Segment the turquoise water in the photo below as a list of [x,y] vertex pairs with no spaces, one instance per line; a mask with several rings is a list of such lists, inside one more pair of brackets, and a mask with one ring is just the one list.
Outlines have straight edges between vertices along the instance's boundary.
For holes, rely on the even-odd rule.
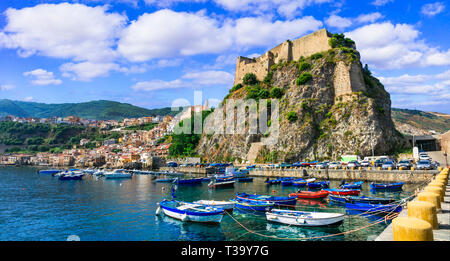
[[[363,241],[372,240],[385,229],[386,225],[384,222],[353,233],[330,237],[322,237],[356,229],[370,224],[381,217],[366,217],[359,215],[348,215],[341,226],[334,228],[309,228],[289,226],[267,222],[264,215],[234,211],[232,217],[225,215],[220,225],[185,223],[162,215],[156,216],[157,203],[166,197],[170,199],[170,184],[153,182],[150,175],[134,175],[132,179],[120,180],[102,180],[87,176],[81,181],[61,181],[50,175],[37,174],[37,168],[27,167],[0,167],[0,241],[64,241],[73,235],[84,241],[140,241],[144,240],[155,241],[251,241],[284,240],[288,238],[315,238],[313,240]],[[280,185],[267,186],[264,182],[265,178],[256,178],[251,183],[236,183],[234,188],[209,189],[206,182],[197,186],[179,186],[177,193],[177,200],[192,201],[202,199],[229,200],[238,192],[242,192],[285,196],[295,191],[296,187],[284,187]],[[297,210],[337,212],[345,214],[345,209],[325,201],[309,200],[297,204]],[[418,185],[406,184],[401,192],[380,192],[372,195],[366,182],[363,186],[362,195],[371,196],[392,196],[398,199],[410,196]],[[330,188],[337,188],[341,181],[331,181]],[[258,234],[250,233],[240,225],[242,225]]]

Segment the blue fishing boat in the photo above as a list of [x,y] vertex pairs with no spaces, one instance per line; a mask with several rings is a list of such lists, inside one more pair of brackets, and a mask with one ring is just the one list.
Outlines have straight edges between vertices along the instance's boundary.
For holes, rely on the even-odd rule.
[[270,180],[268,177],[265,182],[268,186],[269,185],[279,184],[283,181],[282,180],[278,178],[279,179],[276,179]]
[[390,183],[383,183],[377,184],[372,182],[370,185],[371,190],[372,189],[383,190],[400,190],[404,184],[404,182]]
[[66,172],[59,175],[58,178],[60,180],[80,180],[82,179],[84,175],[83,173],[79,173],[70,171],[71,172]]
[[390,204],[396,201],[394,200],[396,199],[386,198],[371,197],[361,196],[360,197],[354,196],[345,196],[333,195],[331,194],[327,197],[332,201],[342,203],[350,203],[354,204],[357,203],[378,204]]
[[247,177],[245,178],[237,178],[238,182],[252,182],[253,180],[253,178],[251,177]]
[[346,183],[342,185],[341,186],[342,189],[361,189],[363,182],[364,181],[357,181],[359,182],[354,182]]
[[281,182],[282,186],[292,186],[292,182],[296,179],[291,177],[287,177],[285,178],[280,179],[282,180]]
[[198,178],[186,179],[182,179],[176,178],[173,182],[179,185],[194,185],[201,184],[203,179],[204,178]]
[[307,183],[308,188],[317,189],[319,189],[328,188],[330,183],[329,181],[322,181],[320,182],[311,182]]
[[258,202],[241,199],[237,198],[231,201],[235,202],[235,208],[243,210],[251,211],[264,212],[270,211],[274,206],[276,204],[269,202]]
[[275,196],[263,195],[253,194],[241,193],[237,193],[236,199],[237,198],[242,200],[246,200],[256,202],[270,202],[275,204],[276,205],[288,205],[292,206],[296,205],[297,199],[296,197],[285,197]]
[[155,182],[160,183],[171,183],[176,179],[174,178],[166,178],[164,179],[156,179]]
[[349,203],[345,203],[345,208],[346,208],[350,210],[354,210],[368,212],[379,212],[380,214],[385,213],[397,213],[401,212],[402,208],[402,206],[401,205],[391,204],[378,204],[358,203],[353,203],[355,204]]
[[158,215],[162,212],[166,215],[173,218],[178,219],[182,221],[203,222],[212,223],[220,223],[223,217],[224,213],[224,209],[205,205],[172,200],[165,200],[160,202],[156,214]]
[[41,170],[40,169],[39,174],[56,174],[62,171],[62,170],[55,169],[52,169],[48,170]]

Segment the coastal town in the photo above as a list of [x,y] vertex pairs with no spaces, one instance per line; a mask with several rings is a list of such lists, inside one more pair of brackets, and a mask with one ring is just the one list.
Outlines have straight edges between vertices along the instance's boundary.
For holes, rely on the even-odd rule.
[[[108,139],[101,142],[95,142],[95,148],[90,149],[80,148],[92,141],[86,139],[80,139],[79,146],[75,145],[71,149],[67,149],[59,153],[42,152],[32,153],[12,153],[4,152],[0,154],[0,165],[24,165],[66,167],[70,166],[79,167],[91,167],[120,168],[132,163],[139,163],[142,168],[152,168],[154,164],[163,164],[168,155],[171,144],[164,141],[165,137],[173,132],[175,125],[184,119],[189,118],[192,112],[197,112],[208,109],[207,105],[190,106],[182,112],[175,116],[170,115],[149,117],[131,118],[125,118],[121,121],[115,120],[96,120],[84,119],[75,116],[44,118],[26,118],[9,115],[0,118],[0,122],[10,121],[27,124],[38,123],[54,125],[66,125],[83,126],[91,128],[97,128],[106,132],[115,132],[120,133],[121,138],[113,139]],[[140,130],[138,126],[145,126],[150,124],[152,129],[146,130]]]

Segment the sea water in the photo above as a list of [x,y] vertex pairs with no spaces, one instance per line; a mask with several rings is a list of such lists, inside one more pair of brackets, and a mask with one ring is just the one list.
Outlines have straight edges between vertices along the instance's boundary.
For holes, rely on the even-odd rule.
[[[202,224],[179,221],[163,215],[156,215],[157,203],[166,198],[171,199],[171,183],[155,183],[151,175],[134,175],[132,179],[100,179],[87,175],[81,180],[60,180],[47,174],[38,174],[38,167],[0,167],[0,241],[63,241],[70,240],[93,241],[241,241],[292,240],[359,241],[372,240],[385,229],[389,222],[372,225],[383,217],[377,216],[364,216],[354,213],[348,214],[340,227],[299,227],[267,222],[264,214],[236,211],[229,215],[225,214],[221,224]],[[206,181],[202,185],[186,186],[179,186],[175,194],[177,200],[192,201],[203,199],[226,200],[234,198],[237,192],[255,193],[268,195],[285,196],[296,191],[299,187],[287,187],[280,185],[265,185],[265,178],[254,178],[254,182],[236,183],[234,188],[225,188],[209,189]],[[322,200],[305,200],[297,203],[296,210],[347,213],[343,207]],[[367,196],[403,198],[410,196],[418,185],[412,184],[405,184],[402,191],[372,193],[369,189],[369,184],[364,182],[361,195]],[[331,181],[330,188],[338,188],[341,181]]]

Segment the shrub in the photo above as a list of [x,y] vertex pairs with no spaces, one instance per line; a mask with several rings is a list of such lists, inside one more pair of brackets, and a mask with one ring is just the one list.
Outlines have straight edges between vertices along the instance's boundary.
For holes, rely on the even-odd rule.
[[280,88],[276,87],[273,87],[270,91],[270,98],[275,98],[279,99],[280,98],[284,95],[284,91]]
[[267,84],[270,84],[272,81],[273,73],[271,70],[270,73],[269,71],[265,77],[264,76],[263,82]]
[[297,85],[300,85],[305,83],[311,79],[312,79],[312,75],[309,73],[305,72],[301,74],[298,78],[296,82]]
[[312,55],[311,54],[311,59],[316,60],[314,59],[319,59],[323,57],[323,54],[321,53],[316,53]]
[[288,112],[286,117],[288,121],[292,123],[293,122],[297,120],[298,118],[297,113],[293,111],[289,111],[291,112]]
[[311,66],[310,64],[304,61],[302,61],[301,63],[300,61],[299,67],[299,71],[301,72],[309,69]]
[[238,84],[234,86],[230,89],[229,93],[233,93],[234,92],[241,88],[242,88],[243,85],[239,83],[240,84]]
[[261,89],[258,94],[258,98],[261,99],[267,99],[269,96],[269,91],[266,89]]
[[256,75],[252,73],[249,73],[245,74],[245,75],[243,79],[243,83],[247,85],[254,85],[258,83],[258,81]]

